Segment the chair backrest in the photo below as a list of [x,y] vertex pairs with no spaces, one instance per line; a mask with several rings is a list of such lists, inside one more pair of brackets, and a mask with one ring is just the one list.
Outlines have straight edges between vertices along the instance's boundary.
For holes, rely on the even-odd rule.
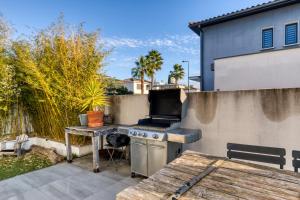
[[22,143],[28,141],[28,135],[24,134],[17,136],[16,139],[17,144],[18,143]]
[[283,169],[283,167],[286,163],[286,159],[283,157],[287,154],[284,148],[267,147],[261,146],[248,145],[240,144],[228,143],[227,146],[227,156],[230,160],[232,158],[239,159],[253,161],[267,163],[280,165],[280,169]]
[[294,151],[296,150],[292,151],[293,163],[293,165],[295,172],[298,172],[298,170],[300,167],[300,151]]

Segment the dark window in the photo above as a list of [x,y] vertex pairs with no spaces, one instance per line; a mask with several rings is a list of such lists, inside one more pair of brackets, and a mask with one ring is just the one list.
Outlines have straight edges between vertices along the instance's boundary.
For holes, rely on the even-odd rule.
[[298,43],[298,24],[296,23],[292,23],[294,24],[289,24],[285,26],[285,44],[288,45],[294,44]]
[[268,48],[272,48],[273,46],[273,28],[270,28],[262,30],[262,47],[263,49]]

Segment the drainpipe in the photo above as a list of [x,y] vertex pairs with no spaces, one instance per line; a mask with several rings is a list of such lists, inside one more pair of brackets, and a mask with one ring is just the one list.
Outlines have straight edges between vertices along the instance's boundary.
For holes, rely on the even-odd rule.
[[204,91],[204,55],[203,57],[204,53],[204,33],[201,27],[202,26],[197,27],[199,28],[200,34],[199,33],[200,39],[200,63],[201,79],[200,81],[201,85],[201,91]]

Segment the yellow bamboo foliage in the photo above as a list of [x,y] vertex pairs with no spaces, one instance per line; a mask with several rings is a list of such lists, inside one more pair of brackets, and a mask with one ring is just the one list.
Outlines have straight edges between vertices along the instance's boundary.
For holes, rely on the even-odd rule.
[[103,67],[103,61],[107,53],[99,44],[99,36],[98,32],[88,33],[84,31],[81,25],[76,29],[69,28],[61,19],[46,30],[40,32],[30,41],[15,41],[12,45],[12,58],[16,71],[18,84],[21,89],[21,96],[23,104],[31,115],[33,127],[35,131],[38,135],[49,137],[59,140],[64,140],[64,127],[78,124],[78,116],[82,107],[82,102],[85,97],[86,89],[91,80],[96,78]]

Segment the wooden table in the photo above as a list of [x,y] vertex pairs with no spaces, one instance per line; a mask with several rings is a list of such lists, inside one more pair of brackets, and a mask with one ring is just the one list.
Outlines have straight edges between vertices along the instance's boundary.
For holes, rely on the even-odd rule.
[[118,128],[118,126],[114,125],[108,125],[98,128],[90,128],[83,126],[67,127],[65,130],[65,136],[67,155],[67,160],[70,164],[72,161],[72,153],[70,137],[71,134],[84,136],[91,137],[92,141],[93,157],[93,171],[96,173],[100,171],[100,166],[99,151],[98,153],[99,147],[99,139],[101,139],[101,142],[100,149],[103,150],[103,136],[108,134],[111,130]]
[[[293,172],[281,170],[269,167],[244,162],[228,160],[224,158],[210,156],[191,151],[185,151],[181,157],[168,164],[167,166],[147,179],[144,180],[137,185],[126,189],[117,195],[117,200],[138,200],[147,199],[151,200],[168,199],[178,199],[182,200],[193,199],[209,199],[214,200],[218,199],[227,200],[241,199],[256,200],[280,200],[284,199],[291,200],[300,200],[300,175]],[[177,196],[173,194],[186,183],[198,176],[199,179],[199,173],[202,178],[186,192]]]

